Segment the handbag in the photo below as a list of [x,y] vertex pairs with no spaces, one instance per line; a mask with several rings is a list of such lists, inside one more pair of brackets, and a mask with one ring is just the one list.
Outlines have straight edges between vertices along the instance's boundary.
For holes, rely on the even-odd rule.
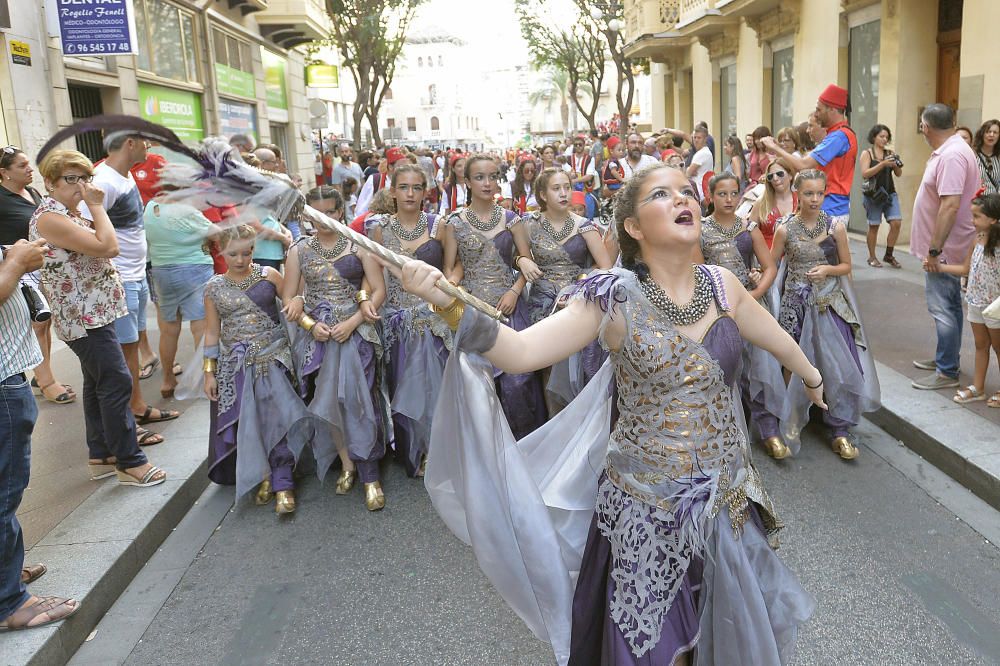
[[[872,178],[863,179],[862,188],[862,194],[867,197],[874,198],[879,187],[877,180],[877,173],[876,176],[870,177]],[[870,157],[874,161],[874,154],[869,150]]]

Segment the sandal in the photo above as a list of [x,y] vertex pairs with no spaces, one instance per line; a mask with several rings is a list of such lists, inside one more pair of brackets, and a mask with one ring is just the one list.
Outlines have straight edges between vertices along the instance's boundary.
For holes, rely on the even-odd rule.
[[891,256],[884,256],[882,260],[892,267],[897,269],[901,269],[903,267],[900,263],[895,257],[890,255]]
[[[134,414],[137,425],[143,425],[173,420],[179,417],[180,412],[172,410],[164,410],[147,405],[145,412],[141,415]],[[159,414],[157,417],[151,416],[155,409]]]
[[991,408],[1000,408],[1000,391],[997,391],[987,402],[987,406]]
[[154,357],[154,358],[141,366],[139,377],[141,381],[149,378],[153,375],[155,371],[160,365],[160,361],[159,357]]
[[880,268],[884,265],[875,257],[872,257],[867,260],[867,264],[871,267],[876,268]]
[[104,479],[114,475],[116,470],[116,460],[113,456],[102,460],[99,462],[88,462],[88,466],[90,471],[90,480],[95,481]]
[[[65,390],[54,398],[50,397],[45,394],[45,390],[59,383],[54,381],[46,385],[39,388],[42,397],[43,397],[48,401],[57,404],[69,404],[75,401],[76,397],[77,397],[75,393],[71,393],[69,390]],[[63,388],[66,389],[65,385]]]
[[965,404],[973,402],[985,400],[985,394],[981,391],[977,390],[974,385],[970,385],[958,390],[954,396],[953,401],[959,404]]
[[182,374],[183,372],[183,367],[180,363],[175,363],[172,368],[172,369],[174,376],[178,376]]
[[37,564],[35,565],[26,565],[22,567],[21,576],[21,583],[27,585],[33,583],[42,577],[47,571],[47,567],[43,564]]
[[[52,596],[34,597],[34,603],[30,603],[17,609],[0,624],[0,632],[14,631],[44,626],[67,618],[79,610],[80,603],[73,599]],[[48,619],[36,621],[39,617],[47,614]],[[59,612],[58,609],[64,609],[69,612]]]
[[149,469],[140,479],[130,474],[125,470],[116,470],[119,485],[144,488],[162,484],[166,479],[166,474],[161,468],[151,465]]
[[140,446],[148,446],[163,443],[165,440],[161,434],[153,432],[141,427],[137,427],[136,431],[137,433],[137,444]]

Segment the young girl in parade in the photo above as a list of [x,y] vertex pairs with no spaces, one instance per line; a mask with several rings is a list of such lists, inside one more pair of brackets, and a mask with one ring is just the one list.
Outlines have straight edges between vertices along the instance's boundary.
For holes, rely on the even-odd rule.
[[[338,453],[343,466],[334,491],[339,495],[347,494],[359,477],[364,486],[366,507],[370,512],[384,508],[385,500],[380,482],[379,463],[385,452],[386,433],[381,385],[378,371],[384,354],[381,340],[372,322],[378,320],[378,309],[386,296],[381,266],[370,254],[359,249],[338,233],[319,225],[314,236],[300,241],[290,249],[286,261],[282,296],[286,318],[298,324],[293,339],[300,392],[317,424],[312,446],[321,479]],[[333,205],[327,216],[340,220],[344,213],[344,201],[336,190],[329,193]]]
[[[525,274],[540,275],[538,267],[530,258],[530,243],[526,229],[514,212],[505,210],[495,203],[494,196],[497,187],[498,167],[488,155],[469,156],[466,166],[470,186],[470,203],[465,209],[449,217],[443,231],[444,273],[452,282],[459,283],[472,294],[498,308],[515,330],[527,329],[529,322],[527,302],[521,295],[526,283]],[[541,380],[534,372],[509,374],[497,371],[496,388],[512,431],[517,438],[528,434],[543,424],[547,417]],[[521,276],[514,277],[514,269],[522,271]]]
[[[440,272],[418,261],[402,268],[404,287],[433,303],[435,311],[458,333],[441,400],[450,409],[439,411],[434,426],[434,449],[425,481],[437,512],[456,535],[471,544],[487,577],[537,636],[551,643],[558,664],[692,664],[692,652],[714,664],[787,664],[793,657],[797,628],[811,615],[815,602],[773,552],[769,539],[781,526],[754,466],[734,395],[743,338],[771,352],[792,372],[810,400],[822,407],[823,379],[796,344],[727,269],[691,264],[692,251],[700,239],[700,209],[694,189],[682,172],[657,164],[640,171],[624,185],[615,211],[624,268],[599,272],[582,281],[566,308],[522,332],[506,327],[435,288]],[[507,372],[522,373],[547,367],[597,339],[610,351],[610,363],[573,403],[540,430],[516,443],[501,421],[489,368],[476,358],[478,354]]]
[[[807,356],[823,373],[829,409],[822,414],[829,432],[831,448],[844,460],[856,459],[859,451],[850,438],[850,429],[856,426],[862,414],[876,410],[880,403],[879,385],[849,278],[852,264],[846,229],[843,224],[835,224],[821,208],[825,196],[826,175],[818,170],[803,170],[796,175],[794,183],[799,205],[796,215],[776,228],[771,252],[776,262],[784,255],[784,279],[777,283],[778,322],[799,344]],[[803,389],[793,382],[785,393],[786,405],[781,412],[789,418],[783,428],[784,444],[791,444],[794,453],[802,429],[808,421],[809,401]],[[776,418],[770,415],[759,420],[762,438],[779,436]]]
[[442,187],[440,207],[439,212],[443,217],[466,205],[468,184],[465,173],[466,159],[464,155],[457,154],[450,158],[450,175]]
[[[983,311],[1000,299],[1000,220],[1000,194],[987,194],[974,200],[972,204],[973,222],[977,232],[977,236],[963,265],[938,264],[937,271],[968,277],[965,298],[967,305],[967,316],[974,335],[976,356],[973,384],[958,390],[952,399],[958,404],[986,400],[985,383],[990,360],[991,347],[1000,362],[1000,317],[989,315]],[[988,407],[1000,408],[1000,389],[987,400]]]
[[[426,303],[403,290],[395,276],[389,275],[383,315],[383,329],[389,354],[388,380],[396,447],[410,476],[422,476],[429,448],[430,429],[442,377],[452,344],[451,330],[432,313]],[[443,265],[443,247],[439,239],[441,231],[437,216],[421,212],[420,204],[427,188],[426,175],[418,166],[405,165],[397,167],[390,192],[395,200],[396,213],[374,217],[369,221],[368,236],[396,253],[415,258],[441,269]]]
[[[721,266],[732,272],[753,298],[762,303],[777,274],[776,264],[760,231],[754,223],[747,223],[736,215],[735,211],[740,199],[740,188],[737,176],[731,173],[721,173],[709,179],[710,214],[702,220],[700,245],[695,254],[695,262]],[[767,415],[780,413],[784,396],[784,386],[780,367],[771,355],[750,344],[744,344],[740,384],[744,404],[748,405],[752,426],[759,430],[761,418]],[[774,458],[784,458],[790,453],[775,432],[762,435],[765,447]],[[772,419],[765,419],[768,424],[774,423]],[[754,264],[755,258],[759,269]]]
[[774,232],[780,222],[796,211],[798,204],[797,194],[791,187],[792,179],[789,171],[780,161],[774,161],[767,166],[765,177],[765,186],[763,194],[754,204],[749,215],[749,221],[757,224],[769,248],[773,245]]
[[276,513],[283,514],[295,512],[296,504],[292,474],[295,463],[312,432],[312,421],[293,384],[293,362],[285,323],[280,315],[277,297],[282,287],[282,275],[273,269],[252,261],[256,233],[250,226],[242,225],[226,229],[218,238],[218,245],[228,267],[226,274],[211,277],[205,290],[204,390],[211,401],[209,475],[217,484],[236,485],[237,498],[259,484],[256,504],[264,505],[277,496]]
[[518,216],[523,215],[529,211],[537,210],[537,201],[534,195],[533,189],[538,170],[537,163],[527,156],[516,168],[514,181],[509,184],[505,183],[502,187],[502,204],[505,209],[516,212]]

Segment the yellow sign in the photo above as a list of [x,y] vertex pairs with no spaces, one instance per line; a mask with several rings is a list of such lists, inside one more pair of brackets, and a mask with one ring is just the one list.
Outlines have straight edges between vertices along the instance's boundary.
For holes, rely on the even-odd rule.
[[337,66],[324,64],[311,64],[306,67],[306,85],[310,87],[327,88],[339,88],[339,70]]
[[14,64],[31,65],[31,56],[30,45],[27,43],[15,40],[11,40],[9,43],[10,45],[12,61]]

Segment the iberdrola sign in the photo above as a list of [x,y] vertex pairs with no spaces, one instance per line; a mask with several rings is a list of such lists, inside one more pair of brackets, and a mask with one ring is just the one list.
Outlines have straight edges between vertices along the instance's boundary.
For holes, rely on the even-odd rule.
[[201,97],[197,93],[139,82],[139,93],[140,114],[142,118],[171,129],[183,141],[188,143],[201,141],[205,137]]

